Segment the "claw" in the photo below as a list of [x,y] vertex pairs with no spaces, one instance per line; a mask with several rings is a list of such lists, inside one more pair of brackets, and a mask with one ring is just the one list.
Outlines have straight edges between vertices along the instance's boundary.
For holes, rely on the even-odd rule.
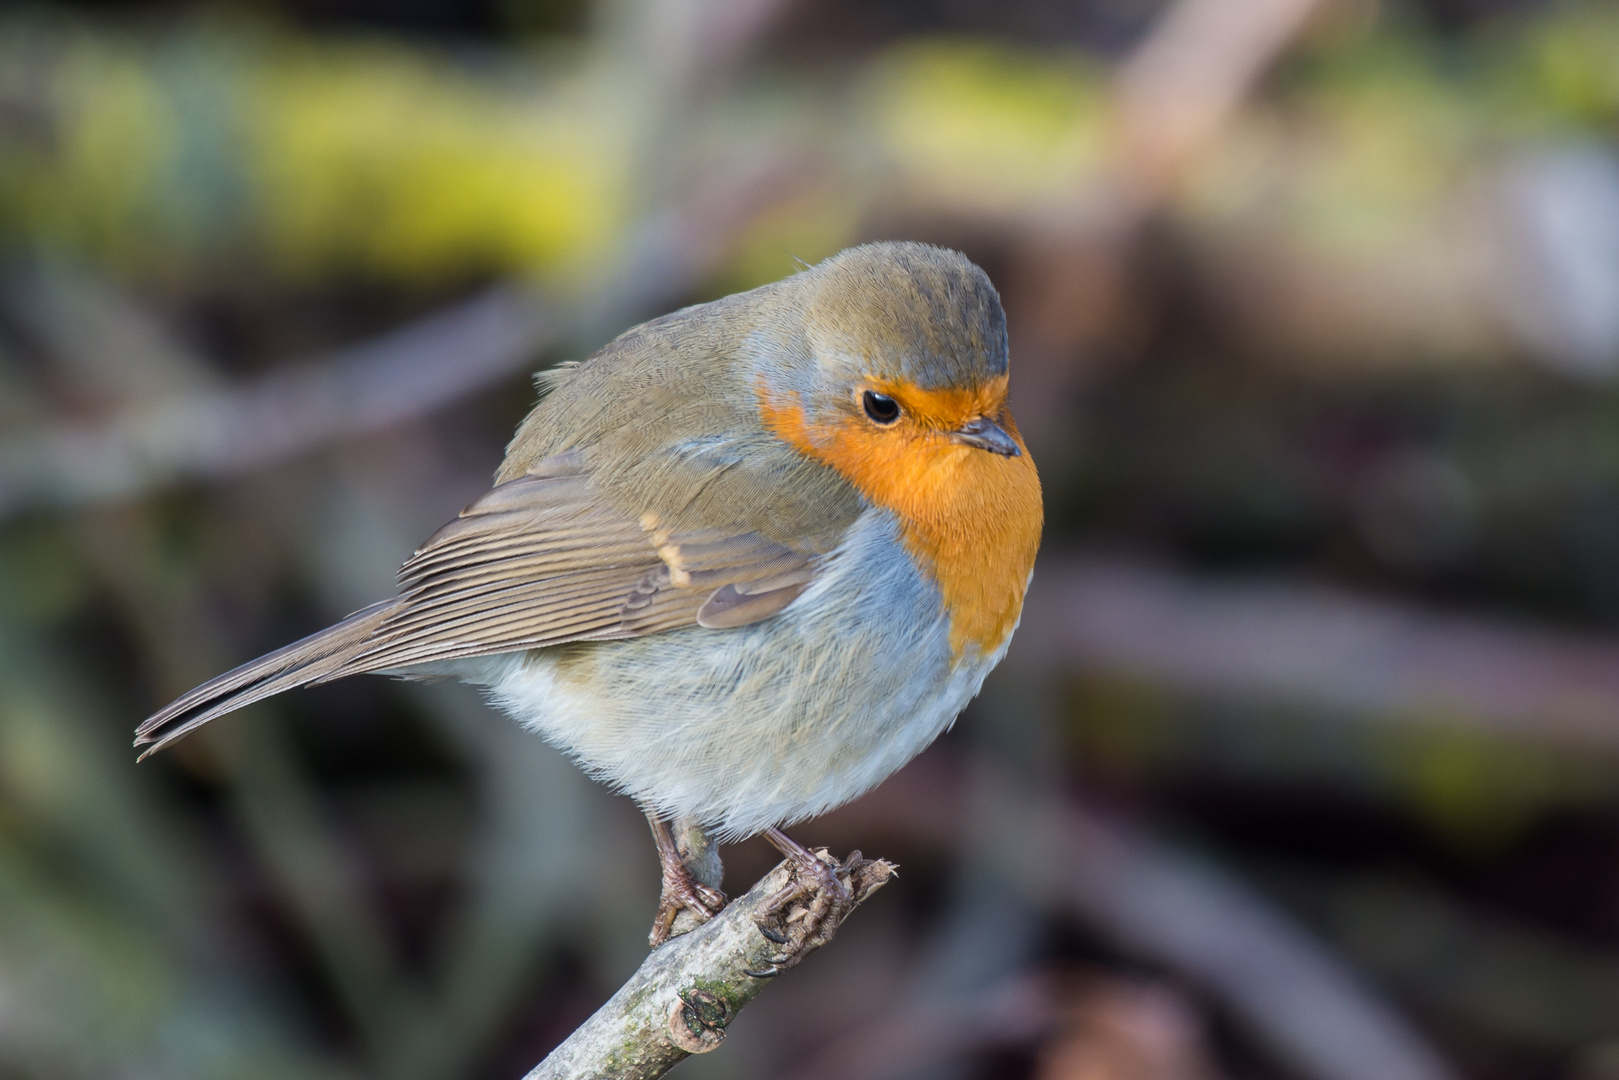
[[669,940],[676,918],[682,910],[689,911],[696,915],[699,923],[707,922],[722,910],[726,902],[724,894],[698,885],[694,888],[683,887],[686,883],[666,877],[663,888],[658,911],[649,938],[649,943],[654,949]]
[[793,966],[805,955],[830,940],[835,928],[854,906],[853,871],[863,864],[858,853],[840,861],[821,849],[811,852],[778,832],[770,840],[787,855],[790,869],[789,881],[762,904],[754,919],[762,935],[782,948],[779,956],[768,958],[771,964],[782,971]]

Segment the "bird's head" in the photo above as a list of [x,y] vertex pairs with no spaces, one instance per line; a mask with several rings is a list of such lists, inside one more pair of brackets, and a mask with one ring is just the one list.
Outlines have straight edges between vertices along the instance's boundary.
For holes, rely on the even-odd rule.
[[1038,483],[1007,404],[1008,352],[1005,316],[997,293],[984,272],[960,253],[916,243],[881,243],[852,248],[798,275],[793,284],[803,290],[804,334],[810,361],[793,370],[761,375],[758,388],[762,415],[768,428],[806,453],[834,467],[873,500],[909,516],[947,513],[964,495],[995,502],[1012,493],[1038,500]]

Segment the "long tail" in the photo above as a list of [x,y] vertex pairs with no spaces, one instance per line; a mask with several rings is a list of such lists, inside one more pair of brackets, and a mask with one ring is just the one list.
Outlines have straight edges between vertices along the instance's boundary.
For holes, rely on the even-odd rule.
[[189,691],[145,720],[136,731],[135,746],[144,748],[141,760],[213,719],[286,690],[317,682],[336,672],[365,647],[399,601],[391,598],[363,609],[328,628],[221,675]]

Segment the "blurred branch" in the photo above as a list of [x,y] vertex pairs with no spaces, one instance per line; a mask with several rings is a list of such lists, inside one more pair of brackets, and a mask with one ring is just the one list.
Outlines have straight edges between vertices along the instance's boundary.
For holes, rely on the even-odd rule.
[[1066,211],[1023,231],[1015,263],[1008,273],[1013,339],[1018,342],[1019,368],[1013,399],[1022,428],[1033,446],[1050,445],[1069,437],[1073,426],[1064,409],[1084,372],[1084,361],[1135,321],[1140,300],[1130,266],[1142,229],[1172,193],[1176,183],[1211,144],[1265,70],[1282,53],[1311,15],[1330,0],[1174,0],[1115,72],[1111,105],[1111,137],[1102,166],[1077,189]]
[[1210,582],[1145,564],[1071,558],[1043,565],[1025,617],[1024,657],[1049,664],[1126,673],[1193,693],[1294,700],[1352,715],[1379,715],[1415,722],[1474,725],[1506,734],[1613,750],[1619,747],[1619,642],[1474,618],[1440,615],[1409,605],[1360,597],[1327,588],[1271,580]]
[[[624,841],[611,830],[610,797],[571,762],[532,734],[496,715],[468,688],[449,684],[415,684],[416,696],[478,774],[484,819],[469,851],[464,900],[446,928],[433,1010],[406,1040],[413,1077],[424,1080],[467,1075],[509,1020],[547,943],[582,921],[580,907],[589,904],[593,923],[601,921],[618,931],[623,952],[644,953],[642,932],[649,898],[636,888],[615,888],[611,875],[627,866],[605,867],[603,855]],[[633,909],[616,918],[604,912],[603,892],[611,893],[615,905]],[[579,884],[587,879],[595,886],[588,894]]]
[[1119,70],[1115,82],[1116,161],[1142,205],[1156,202],[1198,153],[1208,146],[1268,66],[1279,56],[1315,11],[1329,0],[1175,0]]
[[1211,144],[1268,67],[1279,57],[1312,15],[1331,0],[1174,0],[1159,16],[1144,39],[1122,60],[1114,75],[1111,108],[1111,140],[1107,162],[1080,196],[1080,215],[1055,237],[1040,234],[1029,238],[1039,247],[1064,238],[1116,243],[1128,241],[1194,161]]
[[[273,706],[259,705],[255,715],[203,735],[226,777],[239,819],[256,854],[309,935],[338,994],[355,1023],[379,1075],[394,1078],[411,1077],[405,1035],[420,1025],[428,1010],[425,996],[414,991],[380,926],[372,916],[353,863],[327,820],[319,800],[274,718]],[[138,514],[113,513],[94,514],[94,525],[79,529],[81,551],[116,599],[166,684],[190,685],[204,672],[225,666],[217,644],[205,632],[206,621],[186,604],[196,598],[159,580],[144,552]]]
[[129,295],[81,268],[41,259],[24,269],[12,269],[0,279],[0,294],[6,302],[6,312],[48,355],[53,369],[71,384],[71,397],[99,408],[126,409],[151,405],[174,395],[189,393],[200,387],[215,388],[221,382],[215,370],[171,335],[160,319]]
[[813,1080],[834,1075],[843,1080],[876,1080],[915,1075],[937,1075],[943,1064],[987,1049],[1031,1044],[1056,1021],[1058,1004],[1051,979],[1022,973],[973,992],[916,1003],[877,1016],[869,1023],[832,1041],[813,1056],[782,1075],[781,1080]]
[[[751,973],[769,970],[776,946],[759,931],[754,919],[770,897],[789,882],[788,866],[784,861],[710,922],[654,951],[618,992],[528,1075],[525,1080],[575,1080],[582,1077],[646,1080],[661,1076],[685,1057],[717,1048],[738,1011],[761,992],[769,980]],[[857,904],[886,883],[893,872],[892,865],[880,859],[857,862],[850,882]]]
[[1474,1027],[1543,1053],[1566,1054],[1611,1040],[1619,1022],[1619,957],[1611,950],[1506,911],[1488,910],[1460,900],[1451,890],[1401,877],[1354,871],[1324,873],[1317,868],[1283,874],[1276,884],[1326,926],[1336,942],[1361,966],[1451,1025]]
[[528,290],[505,284],[369,342],[306,366],[278,369],[245,385],[188,391],[130,411],[105,424],[61,422],[37,436],[14,436],[0,446],[0,516],[29,504],[64,505],[133,497],[176,480],[220,477],[247,472],[334,440],[366,434],[439,407],[516,373],[557,337],[556,325]]
[[1145,837],[1072,803],[1049,809],[1048,820],[1063,857],[1051,883],[1074,909],[1122,943],[1191,976],[1216,995],[1288,1065],[1315,1080],[1450,1080],[1456,1075],[1401,1016],[1387,1005],[1338,957],[1282,911],[1214,864]]
[[[1048,907],[1069,911],[1136,954],[1193,978],[1292,1069],[1313,1080],[1453,1080],[1455,1074],[1409,1023],[1375,994],[1339,957],[1283,911],[1210,862],[1098,814],[1069,797],[1030,798],[1026,783],[996,776],[995,808],[972,810],[1003,821],[997,868],[1005,880]],[[935,749],[861,800],[825,819],[866,835],[894,829],[954,850],[968,825],[959,766]]]
[[354,870],[354,861],[326,821],[314,790],[287,744],[281,724],[264,714],[209,732],[208,739],[226,767],[233,801],[256,851],[316,945],[345,1008],[356,1021],[368,1055],[381,1077],[414,1077],[407,1036],[430,1015],[426,995],[415,991],[365,898],[365,891]]

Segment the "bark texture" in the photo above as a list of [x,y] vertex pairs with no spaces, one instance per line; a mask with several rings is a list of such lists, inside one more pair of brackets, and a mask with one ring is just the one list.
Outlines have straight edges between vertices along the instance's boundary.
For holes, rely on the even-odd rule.
[[[651,1080],[662,1075],[688,1055],[717,1049],[740,1009],[773,980],[773,959],[781,948],[762,934],[754,918],[767,901],[790,881],[787,862],[779,864],[711,921],[655,949],[632,977],[598,1011],[527,1075],[526,1080]],[[857,904],[886,883],[895,868],[884,860],[858,860],[847,873]],[[789,920],[805,909],[801,902],[787,910]]]

